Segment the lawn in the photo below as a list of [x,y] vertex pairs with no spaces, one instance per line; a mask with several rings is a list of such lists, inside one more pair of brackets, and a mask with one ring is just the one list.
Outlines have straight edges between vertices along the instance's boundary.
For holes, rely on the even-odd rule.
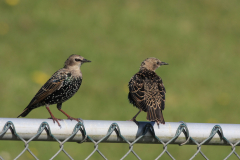
[[[183,1],[68,1],[61,0],[47,1],[5,0],[0,2],[0,105],[1,109],[0,117],[9,117],[14,118],[18,116],[28,104],[38,90],[55,71],[63,67],[65,60],[72,54],[78,54],[93,62],[82,65],[81,69],[83,76],[83,81],[80,89],[75,96],[63,104],[63,110],[72,116],[90,120],[117,120],[124,121],[130,119],[139,111],[128,102],[128,83],[130,79],[139,69],[141,62],[148,57],[155,57],[170,64],[156,70],[157,74],[161,76],[167,91],[166,96],[166,106],[163,114],[166,122],[176,122],[180,121],[202,123],[240,123],[240,102],[239,98],[240,92],[239,78],[240,61],[240,13],[240,1],[234,0],[230,2],[221,0]],[[60,147],[56,142],[30,142],[30,149],[36,154],[39,159],[48,159],[54,155]],[[15,158],[23,149],[24,143],[16,141],[0,141],[0,155],[7,160]],[[85,159],[95,147],[90,143],[80,144],[69,142],[64,147],[74,159]],[[128,144],[101,144],[100,149],[108,159],[120,159],[128,150]],[[144,144],[135,144],[134,149],[142,159],[155,159],[162,150],[162,145]],[[223,159],[231,152],[231,146],[203,146],[202,149],[209,159]],[[169,145],[168,149],[176,159],[189,159],[197,150],[197,146],[185,146]],[[49,114],[44,106],[32,111],[26,118],[48,118]],[[67,118],[53,105],[51,109],[55,116],[59,118]],[[146,113],[141,113],[136,120],[146,121]],[[33,159],[27,151],[19,159]],[[101,158],[96,152],[90,160],[97,160]],[[62,152],[56,159],[65,160],[66,156]],[[135,159],[131,153],[126,159]],[[194,159],[199,160],[204,159],[199,155]],[[170,159],[165,153],[162,159]],[[231,155],[230,159],[237,159]],[[238,147],[236,152],[240,153]]]

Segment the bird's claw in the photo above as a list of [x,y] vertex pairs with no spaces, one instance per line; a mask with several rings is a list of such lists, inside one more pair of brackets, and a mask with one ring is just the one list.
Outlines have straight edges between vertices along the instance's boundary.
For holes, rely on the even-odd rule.
[[134,118],[131,119],[127,121],[132,121],[135,122],[138,126],[139,124],[139,122]]
[[61,128],[61,126],[58,120],[62,121],[61,120],[63,119],[59,119],[54,117],[51,117],[47,119],[52,119],[54,124],[56,123],[54,122],[57,122],[59,127]]
[[70,117],[67,118],[72,121],[72,120],[76,120],[76,121],[80,122],[80,120],[76,118]]
[[[54,119],[58,119],[56,120],[62,121],[64,119],[59,119],[54,117]],[[50,118],[47,119],[53,119],[51,116]]]

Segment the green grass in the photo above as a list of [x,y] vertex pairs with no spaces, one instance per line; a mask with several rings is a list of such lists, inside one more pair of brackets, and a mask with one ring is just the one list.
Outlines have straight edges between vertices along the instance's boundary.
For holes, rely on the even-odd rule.
[[[137,72],[142,61],[148,57],[155,57],[171,65],[161,67],[156,71],[162,78],[167,91],[166,98],[166,108],[163,112],[166,122],[175,122],[179,121],[205,123],[239,123],[240,103],[239,99],[240,89],[239,81],[240,55],[240,23],[239,18],[240,2],[235,0],[229,2],[221,0],[203,1],[73,1],[29,1],[21,0],[14,6],[8,5],[15,0],[0,1],[0,96],[1,108],[0,117],[16,117],[21,113],[41,86],[32,79],[35,72],[42,72],[49,76],[62,67],[65,60],[72,54],[79,54],[92,61],[92,63],[84,64],[81,68],[83,75],[83,83],[78,93],[70,100],[63,104],[63,109],[74,117],[80,117],[84,119],[99,120],[127,120],[137,113],[137,109],[130,105],[127,98],[128,91],[127,84],[131,77]],[[55,142],[31,142],[30,146],[39,159],[48,159],[56,153],[59,145]],[[127,144],[100,144],[100,150],[110,159],[119,159],[127,152],[128,148]],[[84,159],[93,149],[93,145],[89,143],[81,144],[67,143],[64,148],[76,159]],[[138,144],[133,148],[143,159],[155,159],[162,150],[162,145]],[[22,142],[6,141],[0,141],[0,155],[10,155],[11,160],[20,153],[24,146]],[[189,159],[196,151],[196,146],[183,146],[169,145],[168,149],[176,159]],[[201,150],[211,159],[222,159],[230,153],[231,147],[209,146],[203,146]],[[31,112],[26,118],[49,118],[48,112],[42,107]],[[51,109],[57,118],[66,118],[53,105]],[[140,113],[138,120],[146,121],[146,113]],[[27,152],[19,159],[32,159]],[[67,159],[62,152],[56,159]],[[101,159],[97,153],[90,159]],[[170,159],[165,153],[163,159]],[[199,154],[195,159],[203,159]],[[127,159],[134,159],[132,154]],[[236,159],[233,155],[230,159]]]

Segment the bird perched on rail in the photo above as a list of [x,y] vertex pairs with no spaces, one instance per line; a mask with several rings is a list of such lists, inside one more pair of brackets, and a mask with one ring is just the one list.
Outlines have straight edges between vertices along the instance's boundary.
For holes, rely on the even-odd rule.
[[92,62],[79,55],[71,55],[65,62],[64,67],[55,72],[51,77],[40,89],[34,97],[29,104],[24,110],[18,117],[24,117],[28,115],[30,111],[38,107],[43,106],[45,105],[54,123],[57,122],[60,127],[62,127],[61,126],[58,120],[61,120],[54,117],[49,108],[49,105],[56,104],[59,111],[60,111],[68,117],[68,119],[73,120],[79,121],[79,119],[71,117],[61,109],[62,105],[62,103],[66,101],[72,97],[78,90],[80,87],[82,80],[82,74],[80,68],[81,65],[86,62]]
[[151,121],[155,121],[158,125],[159,127],[159,123],[164,124],[165,124],[164,118],[162,113],[162,109],[163,111],[165,107],[165,95],[166,91],[161,78],[155,73],[155,70],[162,65],[168,65],[168,63],[162,62],[158,59],[152,57],[144,60],[141,64],[139,72],[136,73],[130,80],[128,85],[129,87],[129,91],[128,98],[130,102],[131,103],[139,109],[139,112],[130,120],[137,123],[136,118],[141,111],[147,112],[147,120]]

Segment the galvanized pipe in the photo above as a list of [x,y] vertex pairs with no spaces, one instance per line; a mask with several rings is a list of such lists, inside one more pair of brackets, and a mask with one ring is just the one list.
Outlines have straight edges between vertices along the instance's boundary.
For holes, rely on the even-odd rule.
[[[96,142],[106,135],[109,128],[112,123],[116,123],[119,125],[121,133],[129,142],[133,142],[138,137],[142,135],[144,126],[148,123],[150,123],[153,125],[156,136],[166,143],[175,136],[177,129],[182,122],[168,122],[164,125],[160,124],[159,127],[153,122],[139,122],[139,126],[133,122],[129,121],[117,121],[95,120],[84,120],[84,124],[87,135],[92,138]],[[55,122],[55,125],[51,119],[39,119],[17,118],[0,118],[0,128],[3,129],[3,126],[9,121],[13,122],[16,130],[17,134],[23,138],[23,139],[28,140],[36,134],[41,123],[46,122],[49,124],[51,131],[54,136],[61,141],[65,140],[68,137],[72,134],[74,128],[77,123],[76,121],[66,120],[60,121],[61,129]],[[219,125],[222,127],[224,136],[233,144],[240,140],[240,124],[225,124],[203,123],[186,123],[189,131],[190,136],[196,141],[200,143],[209,137],[212,129],[215,125]],[[148,132],[144,137],[140,139],[137,143],[160,143]],[[224,141],[220,139],[218,133],[210,140],[205,144],[212,145],[228,145]],[[125,143],[114,131],[104,142],[117,143]],[[46,131],[44,130],[41,135],[35,138],[34,141],[53,141],[55,140],[48,136]],[[0,137],[0,140],[20,140],[12,134],[9,129],[5,134]],[[180,144],[186,141],[185,135],[182,132],[177,139],[172,142],[172,144]],[[82,139],[82,135],[79,131],[75,136],[67,141],[74,142],[80,142]],[[191,140],[185,144],[194,144]],[[2,132],[0,129],[0,133]]]

